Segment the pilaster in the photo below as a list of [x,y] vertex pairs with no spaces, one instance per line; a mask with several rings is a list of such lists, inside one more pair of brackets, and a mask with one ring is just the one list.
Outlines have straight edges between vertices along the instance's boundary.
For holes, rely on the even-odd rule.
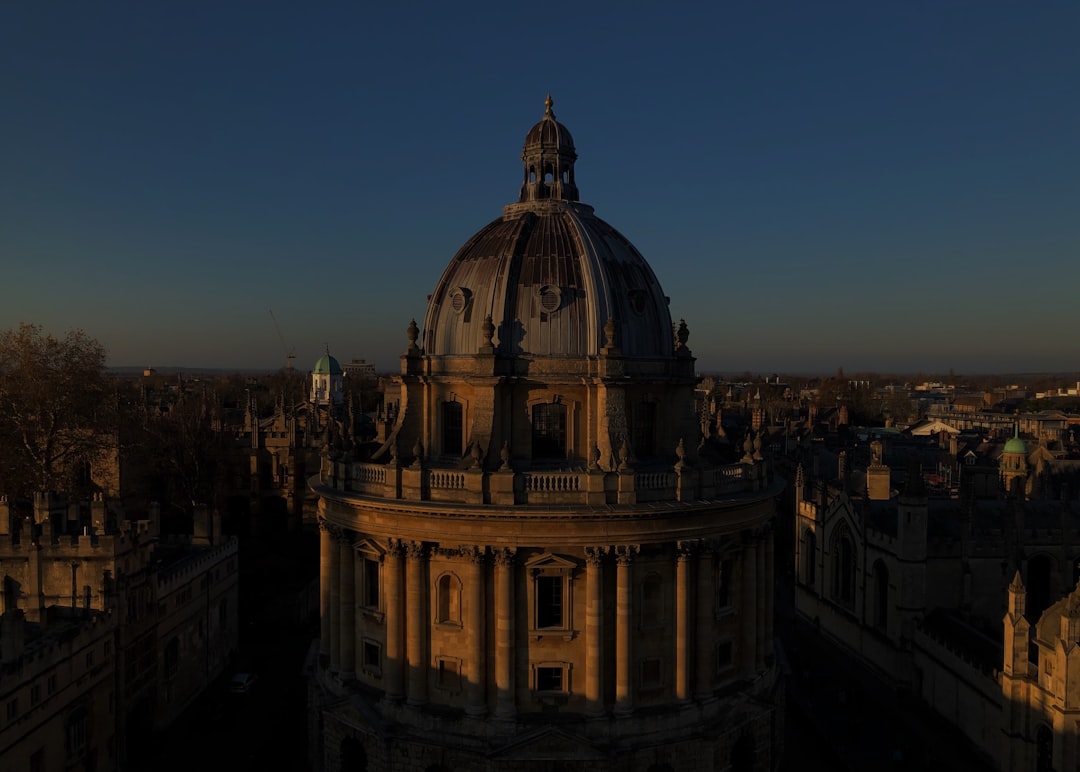
[[496,717],[504,719],[513,719],[516,713],[513,680],[514,652],[514,626],[513,622],[515,550],[505,548],[495,552],[495,578],[496,636],[495,656],[496,703],[495,712]]
[[638,551],[637,546],[620,546],[615,548],[616,567],[616,678],[615,711],[616,715],[628,715],[633,711],[632,690],[632,587],[632,561]]
[[351,534],[343,532],[339,541],[340,581],[340,600],[341,608],[340,631],[340,670],[342,678],[350,680],[355,678],[356,617],[355,569],[356,555]]
[[320,610],[320,655],[328,657],[330,653],[331,620],[331,595],[332,551],[334,547],[333,537],[329,523],[324,519],[320,518],[318,522],[320,533],[320,594],[319,598]]
[[406,577],[407,613],[406,636],[407,672],[407,702],[411,705],[424,705],[428,700],[428,671],[429,667],[426,655],[428,626],[427,605],[427,550],[422,542],[409,542],[406,546]]
[[586,656],[585,683],[586,713],[591,716],[600,716],[605,713],[602,688],[603,680],[603,560],[607,550],[603,547],[586,547]]
[[383,563],[386,611],[385,615],[386,629],[385,673],[386,677],[386,695],[392,700],[401,700],[404,696],[404,637],[405,621],[403,569],[403,558],[405,550],[401,540],[393,538],[389,540]]
[[473,546],[463,551],[468,562],[469,612],[467,617],[469,650],[468,655],[469,669],[466,673],[467,678],[466,695],[466,713],[473,716],[482,716],[487,713],[486,696],[486,661],[485,652],[486,632],[485,552],[483,548]]
[[690,607],[690,564],[693,557],[696,544],[681,541],[677,546],[676,560],[675,659],[675,697],[684,703],[691,699],[690,680],[690,643],[691,629],[689,613]]

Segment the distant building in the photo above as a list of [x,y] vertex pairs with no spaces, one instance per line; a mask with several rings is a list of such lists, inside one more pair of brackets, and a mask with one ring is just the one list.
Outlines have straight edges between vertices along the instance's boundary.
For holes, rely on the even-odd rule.
[[343,366],[344,374],[346,378],[364,378],[373,379],[377,376],[374,364],[362,359],[354,359]]
[[[1043,443],[1030,449],[1015,425],[1006,443],[966,445],[953,436],[944,443],[901,437],[844,447],[802,442],[796,452],[800,464],[794,488],[795,610],[843,650],[869,664],[893,684],[911,692],[960,729],[1001,770],[1071,770],[1078,764],[1080,668],[1076,660],[1080,638],[1080,516],[1080,461],[1055,456]],[[926,484],[941,463],[954,470],[960,487],[952,497],[943,489],[935,496]]]
[[546,113],[525,137],[520,198],[461,248],[431,295],[423,330],[411,323],[408,344],[380,415],[378,445],[367,460],[356,460],[347,447],[327,447],[313,490],[319,495],[321,632],[310,675],[313,765],[320,770],[608,770],[650,772],[679,769],[767,770],[776,763],[782,730],[782,688],[773,646],[773,516],[781,487],[761,455],[761,435],[749,434],[728,460],[699,450],[700,420],[694,409],[695,372],[685,322],[673,326],[666,297],[648,263],[622,235],[578,201],[571,134],[555,118],[549,98]]
[[343,403],[345,398],[343,378],[344,372],[338,360],[327,351],[315,364],[312,373],[310,401],[318,406],[338,406]]

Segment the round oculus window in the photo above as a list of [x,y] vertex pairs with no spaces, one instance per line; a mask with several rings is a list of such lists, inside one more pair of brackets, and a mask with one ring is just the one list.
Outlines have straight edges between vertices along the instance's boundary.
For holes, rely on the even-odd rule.
[[559,289],[551,285],[545,285],[538,290],[541,308],[547,313],[551,313],[559,309],[561,302],[561,293]]
[[467,289],[459,287],[454,289],[450,294],[450,303],[453,310],[457,313],[461,313],[467,308],[470,300],[471,294]]

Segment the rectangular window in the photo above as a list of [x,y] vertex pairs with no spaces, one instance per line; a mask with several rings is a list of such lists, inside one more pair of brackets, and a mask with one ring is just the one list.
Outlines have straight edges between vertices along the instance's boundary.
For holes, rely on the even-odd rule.
[[731,605],[731,592],[732,560],[720,560],[716,567],[716,597],[717,609],[723,609]]
[[641,666],[641,689],[654,689],[662,686],[662,675],[661,660],[657,658],[642,659]]
[[30,695],[30,703],[32,707],[38,704],[40,700],[40,684],[35,684],[31,686]]
[[381,673],[381,647],[379,643],[373,640],[364,638],[363,641],[363,668],[366,672],[377,675]]
[[565,669],[560,666],[540,666],[536,668],[536,690],[540,692],[560,692],[565,691],[564,684],[564,675]]
[[632,433],[631,438],[633,454],[642,457],[652,457],[656,451],[655,446],[656,402],[639,402],[634,405],[632,416]]
[[364,578],[363,593],[363,605],[368,608],[375,609],[379,608],[379,575],[380,565],[377,560],[369,558],[364,558],[363,563]]
[[443,442],[442,453],[454,456],[460,456],[463,452],[463,411],[462,404],[458,402],[445,402],[442,409],[443,431]]
[[563,628],[564,624],[563,607],[563,576],[541,576],[536,578],[536,610],[537,628]]
[[732,666],[732,645],[731,641],[725,641],[716,644],[716,664],[717,672],[722,672]]
[[557,402],[534,405],[532,409],[532,458],[537,459],[562,459],[566,457],[566,406]]
[[6,716],[8,721],[12,721],[18,717],[18,698],[13,698],[7,703]]
[[47,694],[52,695],[56,690],[57,684],[56,675],[50,675],[47,680]]
[[454,691],[459,691],[461,686],[460,677],[460,661],[454,658],[439,658],[437,665],[437,684],[439,688]]
[[30,758],[30,763],[29,768],[30,772],[45,772],[44,753],[44,748],[39,748],[34,751]]

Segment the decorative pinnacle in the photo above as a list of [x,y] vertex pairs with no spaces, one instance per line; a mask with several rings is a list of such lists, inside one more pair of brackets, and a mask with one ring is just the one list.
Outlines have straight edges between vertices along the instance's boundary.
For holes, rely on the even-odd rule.
[[554,103],[549,91],[546,97],[544,104],[545,104],[545,110],[544,117],[547,118],[555,119],[555,115],[552,109]]

